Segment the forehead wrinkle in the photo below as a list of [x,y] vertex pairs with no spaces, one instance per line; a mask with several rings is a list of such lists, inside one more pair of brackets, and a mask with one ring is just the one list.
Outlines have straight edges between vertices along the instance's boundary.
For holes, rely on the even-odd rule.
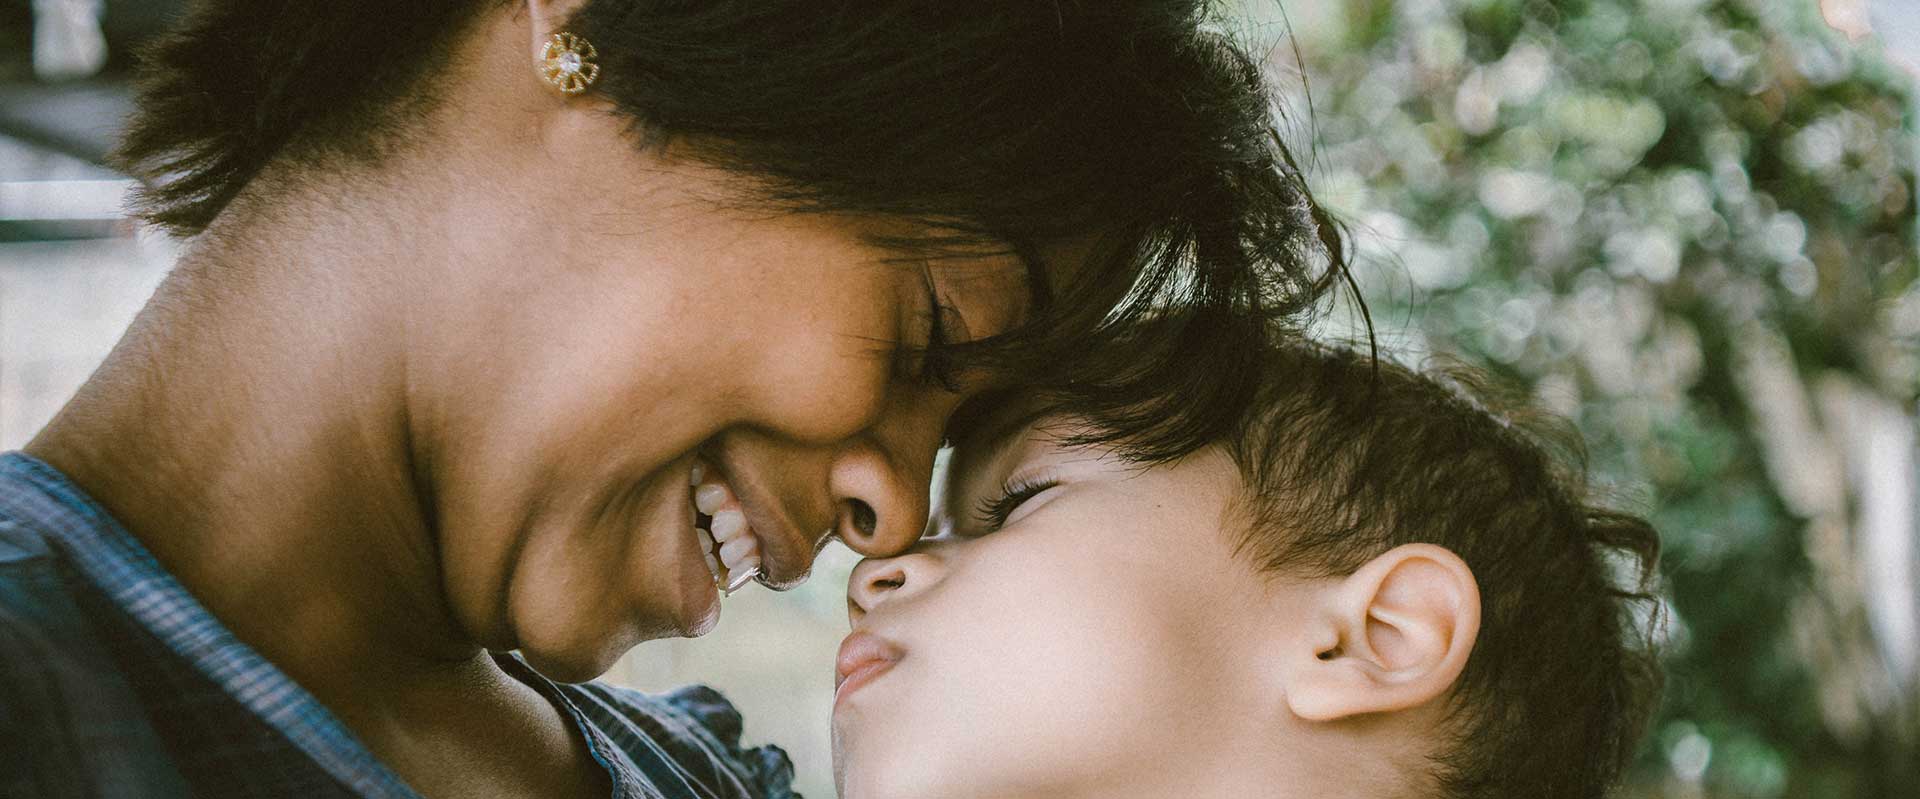
[[1031,247],[973,235],[893,234],[869,230],[862,233],[863,242],[883,252],[882,261],[916,265],[931,268],[936,262],[949,260],[972,261],[992,260],[997,257],[1009,257],[1017,261],[1022,268],[1029,313],[1037,313],[1047,308],[1052,301],[1052,290],[1043,261]]
[[841,332],[833,334],[838,338],[852,342],[858,345],[850,348],[862,356],[877,359],[889,359],[893,357],[894,350],[898,348],[902,342],[897,339],[892,339],[859,334]]

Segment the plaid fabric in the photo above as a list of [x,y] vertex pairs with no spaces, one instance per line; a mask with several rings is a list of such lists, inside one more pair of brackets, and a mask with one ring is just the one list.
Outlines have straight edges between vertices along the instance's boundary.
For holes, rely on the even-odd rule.
[[[317,700],[236,638],[194,599],[122,527],[51,466],[18,452],[0,455],[0,797],[348,797],[414,799],[418,795],[372,754]],[[739,747],[740,717],[718,694],[700,686],[658,696],[596,684],[560,685],[542,678],[513,656],[497,655],[498,663],[563,709],[582,731],[596,760],[607,769],[620,799],[790,799],[791,766],[780,749]]]

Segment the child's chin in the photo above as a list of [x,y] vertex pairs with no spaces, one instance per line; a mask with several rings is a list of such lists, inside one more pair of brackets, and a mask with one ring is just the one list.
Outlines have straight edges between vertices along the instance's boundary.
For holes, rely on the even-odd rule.
[[842,799],[885,799],[889,797],[907,796],[916,794],[895,792],[896,789],[889,787],[887,781],[879,778],[874,774],[856,769],[843,775],[838,781],[838,796]]
[[870,756],[848,756],[842,753],[840,768],[836,769],[836,782],[840,799],[897,799],[901,797],[914,797],[918,799],[938,799],[942,797],[971,795],[951,775],[941,778],[939,766],[930,762],[923,752],[918,757],[906,752],[890,753],[874,753]]

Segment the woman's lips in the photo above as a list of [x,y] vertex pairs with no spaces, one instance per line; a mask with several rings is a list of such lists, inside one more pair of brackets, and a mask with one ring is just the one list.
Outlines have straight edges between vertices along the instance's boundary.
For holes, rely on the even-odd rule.
[[[808,547],[812,542],[798,535],[774,502],[764,493],[755,477],[747,472],[727,453],[716,446],[707,456],[708,462],[715,466],[720,478],[725,479],[749,528],[758,539],[761,559],[760,584],[776,590],[788,590],[805,581],[811,570],[812,560],[819,547]],[[804,543],[798,547],[793,543],[797,538]]]
[[856,631],[843,640],[837,657],[835,702],[836,706],[854,691],[879,677],[905,656],[904,650],[890,641],[868,632]]

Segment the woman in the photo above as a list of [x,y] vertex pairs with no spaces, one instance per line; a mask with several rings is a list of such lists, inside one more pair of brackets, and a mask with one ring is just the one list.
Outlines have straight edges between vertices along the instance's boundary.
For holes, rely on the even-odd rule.
[[[575,682],[590,679],[640,640],[708,631],[720,614],[716,577],[793,586],[831,535],[870,557],[904,550],[921,532],[929,470],[952,408],[988,383],[1035,367],[1100,408],[1158,407],[1154,429],[1177,438],[1241,388],[1218,367],[1241,328],[1224,309],[1293,313],[1320,289],[1313,206],[1271,135],[1259,72],[1244,54],[1202,31],[1200,2],[1039,3],[572,1],[270,4],[212,0],[159,48],[123,153],[130,170],[154,182],[142,204],[149,219],[190,239],[181,261],[103,367],[41,435],[4,463],[6,700],[0,787],[35,795],[731,795],[782,791],[779,759],[734,748],[737,720],[710,696],[658,699]],[[1103,323],[1171,303],[1184,306],[1185,334],[1152,341],[1109,342]],[[1194,251],[1209,253],[1207,271],[1182,268]]]

